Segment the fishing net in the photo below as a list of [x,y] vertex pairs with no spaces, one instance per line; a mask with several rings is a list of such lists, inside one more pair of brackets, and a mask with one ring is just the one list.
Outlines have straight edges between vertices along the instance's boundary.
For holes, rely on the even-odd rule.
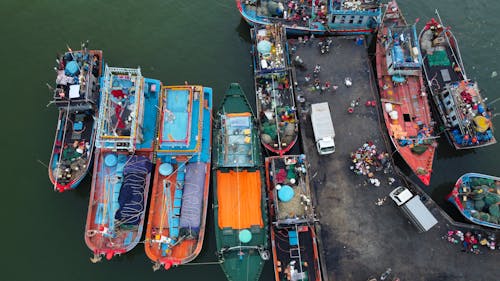
[[471,178],[470,181],[471,186],[473,186],[486,185],[491,186],[491,184],[494,184],[494,180],[490,179],[482,178]]
[[450,66],[451,64],[450,60],[448,58],[447,54],[445,50],[435,50],[433,53],[428,55],[428,61],[430,66]]
[[495,204],[496,205],[492,205],[489,207],[489,211],[490,215],[497,217],[500,217],[500,208],[499,206]]
[[416,154],[420,155],[424,153],[427,149],[427,146],[425,146],[415,145],[412,149],[411,147],[411,151]]
[[500,202],[500,199],[498,195],[494,194],[489,194],[487,195],[486,195],[485,199],[485,203],[488,205],[494,205],[499,202]]
[[474,208],[479,211],[482,211],[485,206],[485,202],[482,200],[476,200],[478,201],[474,201]]

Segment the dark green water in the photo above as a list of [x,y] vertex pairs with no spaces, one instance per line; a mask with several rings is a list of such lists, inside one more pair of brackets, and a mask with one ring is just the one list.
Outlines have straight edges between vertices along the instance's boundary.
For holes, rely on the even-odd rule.
[[[113,66],[141,66],[144,76],[161,79],[165,84],[200,83],[214,88],[216,106],[230,81],[240,82],[250,97],[253,87],[248,26],[241,21],[233,0],[194,0],[188,1],[170,0],[116,1],[78,0],[34,0],[30,1],[2,0],[0,4],[1,64],[0,74],[2,89],[3,107],[2,160],[3,194],[1,208],[2,280],[174,280],[225,280],[218,266],[184,266],[168,272],[153,272],[141,244],[127,255],[94,265],[88,260],[91,255],[84,242],[84,228],[90,185],[88,177],[75,192],[55,194],[47,176],[47,170],[37,160],[47,163],[50,156],[57,115],[55,107],[45,108],[51,95],[45,86],[45,82],[53,83],[56,52],[64,51],[66,44],[76,49],[81,41],[89,38],[92,47],[103,49],[106,62]],[[437,1],[426,0],[414,1],[399,1],[410,23],[420,16],[420,27],[433,13],[434,8],[438,8],[444,21],[452,27],[459,41],[469,77],[478,80],[485,95],[492,101],[500,96],[498,92],[499,77],[491,78],[491,72],[499,70],[500,36],[497,30],[500,26],[500,2],[486,0],[464,1],[445,0]],[[445,205],[441,198],[447,193],[457,177],[465,172],[472,171],[500,175],[496,159],[500,156],[500,144],[476,151],[456,153],[442,140],[438,149],[433,178],[429,190],[435,200]],[[209,228],[202,253],[195,262],[215,261],[215,246],[213,231],[213,217],[209,216]],[[272,280],[272,266],[268,264],[261,280]],[[500,101],[497,106],[500,112]]]

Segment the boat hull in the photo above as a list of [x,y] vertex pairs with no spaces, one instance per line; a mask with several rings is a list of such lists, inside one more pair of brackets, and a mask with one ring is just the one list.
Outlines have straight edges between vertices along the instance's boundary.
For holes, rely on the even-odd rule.
[[[458,179],[451,192],[447,197],[447,200],[453,204],[467,220],[473,223],[491,228],[500,229],[500,221],[498,221],[500,213],[497,213],[489,207],[500,202],[500,177],[493,176],[476,173],[468,173],[463,175]],[[492,217],[496,217],[491,221],[486,220],[488,219],[492,220]],[[477,203],[482,200],[481,204]],[[481,210],[477,208],[481,206]],[[481,192],[476,191],[481,189]]]
[[233,83],[227,91],[218,114],[219,118],[214,122],[214,148],[212,152],[213,165],[212,180],[214,192],[214,209],[215,231],[217,251],[220,264],[228,280],[235,281],[242,281],[247,280],[258,281],[265,262],[270,256],[268,250],[267,215],[264,172],[262,162],[260,144],[257,130],[253,124],[254,117],[250,106],[238,84]]
[[[426,93],[422,91],[424,85],[420,68],[409,69],[408,75],[400,76],[389,72],[387,63],[388,59],[385,52],[389,52],[384,45],[389,33],[388,25],[392,28],[399,27],[404,28],[408,26],[394,0],[388,4],[391,11],[387,13],[378,35],[376,47],[376,62],[378,83],[384,120],[391,141],[403,159],[424,185],[429,185],[431,176],[434,156],[437,145],[433,131],[430,109]],[[414,31],[409,33],[413,35]],[[396,79],[404,79],[400,81]]]
[[[439,118],[440,123],[450,144],[457,150],[471,149],[488,146],[497,143],[496,139],[493,135],[492,122],[491,124],[492,115],[481,96],[477,83],[468,79],[465,70],[457,40],[450,28],[444,28],[442,22],[431,19],[420,32],[419,37],[424,55],[423,60],[423,68],[428,88],[431,94],[433,108]],[[489,123],[489,128],[483,132],[479,132],[473,125],[475,120],[461,111],[462,107],[468,107],[472,110],[473,116],[484,116]],[[467,101],[467,94],[470,95],[470,101]],[[469,126],[462,124],[470,124]]]
[[[65,53],[73,57],[89,55],[84,61],[92,65],[91,71],[88,71],[85,79],[89,79],[87,87],[84,90],[83,98],[68,99],[68,95],[66,93],[71,86],[65,82],[59,81],[59,76],[68,78],[63,75],[63,67],[64,55],[60,60],[58,75],[58,83],[54,92],[54,103],[58,106],[59,110],[58,121],[52,150],[48,168],[48,175],[54,190],[60,192],[75,189],[87,174],[92,163],[92,160],[96,134],[96,120],[98,115],[97,108],[100,86],[98,82],[102,72],[103,60],[102,51],[98,50],[91,50],[87,51],[78,51]],[[91,62],[92,58],[96,58],[97,61]]]
[[[198,256],[202,248],[205,231],[210,179],[210,169],[212,114],[212,88],[194,86],[199,90],[203,89],[203,100],[194,103],[191,112],[201,110],[202,114],[200,118],[190,117],[192,124],[201,124],[201,132],[197,132],[197,126],[189,126],[192,130],[192,141],[196,141],[198,133],[202,135],[201,144],[196,146],[193,152],[189,147],[181,146],[167,150],[158,150],[155,173],[155,179],[153,185],[146,234],[145,253],[155,263],[154,270],[162,266],[166,269],[192,261]],[[164,119],[167,115],[161,114],[161,128],[169,125],[168,120]],[[186,93],[185,89],[191,90],[191,86],[170,88],[174,90]],[[162,104],[169,99],[163,95],[161,108],[167,113],[167,104]],[[160,138],[158,148],[162,148],[162,138]]]
[[[114,256],[123,254],[131,250],[139,243],[144,225],[146,202],[147,202],[151,177],[151,172],[145,168],[128,173],[126,169],[132,157],[137,157],[137,161],[143,163],[151,168],[153,153],[137,151],[134,156],[126,152],[116,152],[98,149],[95,153],[93,178],[85,230],[85,242],[94,254],[93,261],[98,261],[103,256],[109,260]],[[138,198],[132,198],[136,201],[128,201],[119,197],[127,198],[126,183],[128,174],[131,178],[129,182],[140,182],[129,187],[138,191],[133,193]],[[116,215],[121,211],[120,207],[130,207],[133,211],[129,213],[122,211],[121,216]],[[134,175],[141,174],[140,180]],[[137,206],[136,202],[142,202],[141,206]]]
[[[343,24],[339,25],[328,25],[328,27],[318,22],[312,23],[307,26],[300,26],[290,23],[285,20],[276,18],[261,16],[256,16],[254,12],[249,12],[246,5],[240,0],[236,0],[236,4],[239,12],[242,17],[250,26],[259,25],[270,25],[276,23],[281,23],[286,29],[287,34],[292,36],[311,35],[329,35],[327,36],[336,35],[367,35],[376,32],[378,24],[377,22],[380,18],[380,9],[370,13],[366,13],[362,15],[356,15],[359,17],[369,16],[372,20],[375,17],[376,21],[370,24],[364,26],[354,25],[347,25]],[[345,12],[343,13],[339,13],[339,16],[343,15],[346,16]],[[349,11],[347,13],[350,17]],[[356,16],[353,13],[352,16]]]

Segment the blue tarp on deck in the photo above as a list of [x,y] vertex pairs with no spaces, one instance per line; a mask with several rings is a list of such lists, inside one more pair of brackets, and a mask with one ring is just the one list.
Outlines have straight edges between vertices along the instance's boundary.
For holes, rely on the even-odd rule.
[[182,205],[180,219],[180,227],[195,231],[198,231],[201,223],[205,182],[206,168],[206,163],[200,162],[196,162],[194,163],[190,163],[186,165],[187,170],[185,180],[184,190],[182,198]]
[[142,214],[145,209],[145,205],[144,194],[147,175],[151,172],[152,164],[149,159],[143,156],[134,155],[129,158],[123,170],[124,177],[118,200],[119,206],[120,206],[115,215],[115,219],[120,221],[123,225],[138,225],[140,222]]

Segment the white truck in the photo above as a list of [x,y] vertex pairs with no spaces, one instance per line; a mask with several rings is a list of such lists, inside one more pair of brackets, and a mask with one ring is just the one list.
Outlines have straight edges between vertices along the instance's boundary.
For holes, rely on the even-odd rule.
[[424,232],[429,230],[438,222],[437,220],[423,203],[421,200],[419,195],[414,195],[407,187],[400,186],[395,189],[391,191],[389,195],[396,205],[402,209],[402,210],[410,220],[417,228],[420,232]]
[[311,104],[311,121],[313,129],[317,150],[320,155],[324,155],[329,154],[335,152],[335,144],[334,140],[335,134],[334,128],[331,117],[330,112],[329,106],[327,102]]

